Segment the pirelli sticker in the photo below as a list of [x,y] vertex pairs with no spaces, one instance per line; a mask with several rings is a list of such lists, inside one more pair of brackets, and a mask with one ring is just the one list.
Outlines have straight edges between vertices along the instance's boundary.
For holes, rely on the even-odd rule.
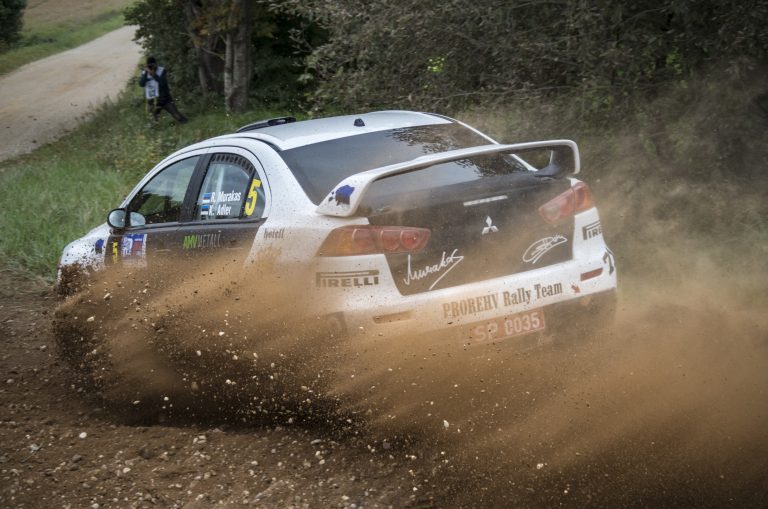
[[602,226],[600,220],[594,222],[586,225],[582,227],[583,239],[585,240],[589,240],[599,236],[602,234]]
[[379,284],[379,270],[364,270],[362,271],[338,272],[320,272],[316,273],[316,286],[322,288],[346,288],[375,286]]

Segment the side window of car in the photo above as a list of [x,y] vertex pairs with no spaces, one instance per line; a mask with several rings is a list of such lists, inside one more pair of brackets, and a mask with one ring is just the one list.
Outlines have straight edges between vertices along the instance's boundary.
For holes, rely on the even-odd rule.
[[133,198],[128,207],[129,212],[135,212],[143,216],[146,224],[153,224],[179,221],[181,210],[185,195],[199,157],[195,156],[172,164],[153,177]]
[[261,217],[264,207],[264,196],[260,180],[252,164],[243,157],[232,154],[217,154],[212,158],[207,171],[198,198],[195,211],[195,219],[199,221],[230,219],[237,219],[243,217]]

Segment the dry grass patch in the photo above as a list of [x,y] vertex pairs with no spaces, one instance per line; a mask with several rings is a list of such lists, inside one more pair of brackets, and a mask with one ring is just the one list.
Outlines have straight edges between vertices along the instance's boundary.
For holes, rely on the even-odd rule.
[[29,0],[24,15],[24,31],[33,32],[38,29],[47,28],[58,25],[75,25],[83,23],[87,23],[111,13],[118,13],[133,2],[133,0]]
[[0,55],[0,75],[7,74],[26,64],[81,45],[119,28],[124,25],[123,10],[132,4],[134,0],[30,0],[24,14],[24,24],[21,41],[14,47]]

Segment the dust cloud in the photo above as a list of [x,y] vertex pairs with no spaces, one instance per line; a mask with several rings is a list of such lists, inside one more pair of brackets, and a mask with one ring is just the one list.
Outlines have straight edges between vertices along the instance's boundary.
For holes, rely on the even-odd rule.
[[470,346],[449,334],[413,337],[362,336],[353,343],[316,323],[294,323],[302,308],[294,290],[312,279],[298,273],[294,281],[266,281],[262,270],[249,273],[221,261],[183,275],[178,270],[113,272],[61,305],[56,317],[61,347],[93,392],[130,419],[240,422],[246,424],[295,423],[340,436],[355,434],[375,449],[428,464],[439,505],[484,506],[533,505],[759,505],[768,493],[768,438],[764,424],[768,416],[768,323],[764,300],[753,300],[762,276],[723,274],[706,254],[681,253],[672,246],[647,251],[661,267],[668,267],[685,254],[688,268],[675,279],[631,274],[621,278],[618,315],[612,327],[570,343],[568,334],[532,348],[521,348],[514,338],[497,344]]
[[614,327],[574,345],[550,345],[524,352],[503,344],[487,347],[455,348],[434,338],[400,338],[383,347],[360,353],[346,368],[350,373],[341,388],[356,411],[373,416],[375,424],[369,431],[382,444],[399,443],[408,454],[434,458],[445,486],[450,486],[460,505],[473,506],[618,504],[624,506],[664,504],[705,506],[727,504],[760,505],[767,495],[768,439],[764,425],[768,412],[768,329],[764,312],[738,306],[738,289],[715,277],[674,285],[654,284],[631,278],[623,280],[619,313]]

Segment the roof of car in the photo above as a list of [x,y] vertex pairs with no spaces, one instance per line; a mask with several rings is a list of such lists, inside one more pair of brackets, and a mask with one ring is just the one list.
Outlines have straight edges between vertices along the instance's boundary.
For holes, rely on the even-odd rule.
[[380,111],[361,114],[331,117],[286,123],[222,136],[215,139],[249,138],[262,140],[271,144],[280,150],[284,150],[340,138],[366,133],[399,128],[426,125],[452,123],[451,119],[434,114],[406,111]]

